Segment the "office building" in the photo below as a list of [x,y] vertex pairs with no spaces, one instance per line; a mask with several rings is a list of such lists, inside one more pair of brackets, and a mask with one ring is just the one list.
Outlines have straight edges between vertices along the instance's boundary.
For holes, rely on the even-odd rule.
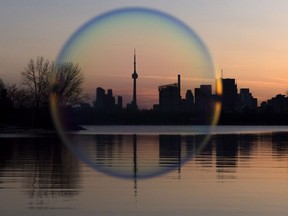
[[[234,112],[236,108],[237,102],[237,85],[235,79],[225,78],[220,78],[220,81],[222,85],[222,110],[224,112]],[[217,86],[216,84],[216,88],[219,88],[218,84]],[[216,90],[216,92],[221,92],[221,91]]]
[[198,112],[203,113],[207,113],[211,112],[212,106],[212,86],[210,85],[200,85],[200,87],[199,88],[195,88],[195,111]]
[[179,112],[180,106],[181,97],[180,92],[180,75],[178,75],[178,81],[179,82],[175,83],[164,85],[158,87],[159,93],[159,111],[164,112]]

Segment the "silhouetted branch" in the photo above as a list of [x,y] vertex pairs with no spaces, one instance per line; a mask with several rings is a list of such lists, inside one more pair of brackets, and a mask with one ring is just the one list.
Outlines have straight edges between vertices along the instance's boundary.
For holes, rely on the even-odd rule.
[[43,57],[37,57],[36,62],[32,59],[29,62],[27,66],[23,72],[21,73],[23,77],[23,83],[28,89],[34,101],[34,106],[38,109],[39,107],[44,105],[44,106],[48,104],[49,88],[49,73],[50,69],[49,65],[50,65],[49,61],[44,59]]
[[83,100],[83,96],[82,91],[83,91],[82,86],[84,79],[82,72],[80,68],[76,63],[76,65],[70,62],[61,64],[57,65],[54,65],[52,75],[52,90],[57,96],[59,105],[61,106],[65,106],[70,105],[72,106],[79,103]]

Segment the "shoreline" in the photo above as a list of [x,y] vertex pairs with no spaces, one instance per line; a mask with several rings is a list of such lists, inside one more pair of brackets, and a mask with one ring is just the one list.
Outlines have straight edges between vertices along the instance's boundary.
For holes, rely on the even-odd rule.
[[[272,133],[288,133],[288,127],[281,125],[218,125],[214,126],[208,125],[80,125],[78,130],[67,130],[66,133],[68,134],[85,135],[154,135],[158,134],[177,135],[201,135],[242,134]],[[23,128],[15,126],[7,125],[0,125],[0,137],[11,137],[17,136],[22,137],[31,136],[35,137],[51,135],[58,135],[56,130],[36,128]]]

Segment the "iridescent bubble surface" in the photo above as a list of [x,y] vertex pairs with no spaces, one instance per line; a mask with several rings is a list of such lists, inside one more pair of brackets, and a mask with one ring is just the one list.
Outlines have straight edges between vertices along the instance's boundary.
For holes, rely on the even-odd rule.
[[[153,105],[158,103],[158,86],[169,84],[177,82],[177,75],[181,74],[181,95],[184,99],[187,90],[193,90],[201,85],[214,85],[215,81],[215,74],[213,62],[208,50],[198,35],[187,25],[178,19],[170,15],[153,9],[141,8],[124,8],[105,13],[92,19],[79,28],[67,41],[61,50],[57,59],[57,63],[72,62],[78,64],[84,72],[85,81],[84,88],[91,96],[94,101],[96,96],[95,91],[97,87],[101,87],[105,89],[112,89],[115,96],[123,96],[123,102],[124,108],[132,99],[132,81],[134,49],[136,50],[136,54],[137,64],[136,65],[138,77],[137,82],[137,92],[138,108],[151,109]],[[56,98],[52,96],[51,104],[54,121],[59,133],[66,144],[71,145],[72,141],[65,131],[65,126],[69,117],[62,117],[57,106]],[[209,120],[208,124],[212,126],[216,124],[219,116],[221,105],[218,101],[213,101],[213,107],[207,115]],[[203,146],[209,138],[209,131],[207,131],[207,136],[203,138]]]

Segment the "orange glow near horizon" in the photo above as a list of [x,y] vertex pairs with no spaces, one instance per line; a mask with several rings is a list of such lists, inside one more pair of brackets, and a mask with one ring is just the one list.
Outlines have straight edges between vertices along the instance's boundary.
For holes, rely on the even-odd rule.
[[[288,2],[284,0],[274,1],[262,0],[264,1],[253,0],[249,1],[225,1],[225,5],[214,1],[193,1],[180,4],[175,1],[163,4],[158,1],[120,1],[100,3],[96,1],[85,4],[63,4],[62,13],[58,13],[59,4],[49,4],[49,10],[41,4],[36,11],[33,2],[11,2],[0,8],[1,12],[1,32],[0,77],[5,84],[16,84],[21,88],[25,88],[21,74],[30,59],[34,59],[41,56],[51,61],[56,60],[58,55],[69,36],[85,22],[95,16],[123,7],[136,7],[151,8],[171,14],[191,27],[199,34],[208,47],[219,70],[224,69],[223,78],[236,78],[239,88],[250,88],[253,95],[259,102],[269,99],[277,94],[286,94],[288,87],[288,66],[287,62],[288,46],[287,14]],[[192,59],[198,59],[185,47],[185,35],[178,31],[171,31],[171,25],[166,25],[161,22],[154,22],[152,18],[144,19],[127,19],[123,15],[120,19],[108,19],[99,26],[98,31],[93,28],[80,36],[85,40],[73,43],[73,47],[65,55],[67,60],[75,60],[83,70],[85,74],[85,90],[91,97],[90,103],[95,99],[95,87],[100,86],[106,89],[111,88],[116,92],[127,95],[123,99],[127,102],[131,101],[129,94],[132,88],[131,75],[133,71],[133,49],[136,48],[137,54],[137,69],[139,73],[139,85],[144,82],[144,77],[155,76],[161,77],[158,83],[145,87],[154,89],[157,95],[157,85],[168,76],[176,77],[180,73],[184,79],[184,73],[199,72],[197,68],[192,68]],[[116,83],[97,76],[100,72],[112,78]],[[78,6],[83,7],[84,13],[70,13],[77,10]],[[120,80],[117,75],[126,76],[126,82]],[[149,32],[155,33],[155,36],[160,36],[162,41],[153,36]],[[151,101],[150,106],[145,103],[144,107],[150,107],[156,101]],[[197,85],[192,84],[189,88],[193,90]],[[28,31],[29,27],[33,27],[33,31]],[[66,14],[67,18],[63,19],[63,14]],[[176,64],[171,66],[174,59]],[[119,80],[120,86],[116,85]],[[168,46],[164,43],[170,42]],[[216,84],[213,79],[212,84]],[[80,61],[76,60],[80,57]]]
[[95,91],[97,87],[101,87],[105,89],[112,89],[115,96],[119,95],[123,96],[123,104],[130,103],[132,99],[132,86],[133,82],[131,76],[133,72],[133,50],[136,49],[136,59],[137,63],[136,70],[138,75],[137,86],[138,104],[140,108],[152,108],[153,104],[158,103],[158,86],[177,82],[177,75],[181,74],[181,93],[183,97],[188,89],[193,90],[201,84],[213,84],[215,77],[213,61],[207,49],[199,37],[190,28],[180,21],[175,18],[157,11],[146,9],[135,8],[112,11],[91,20],[74,33],[63,48],[58,57],[58,62],[64,62],[71,61],[79,64],[84,73],[85,81],[85,88],[91,96],[91,100],[95,100]]

